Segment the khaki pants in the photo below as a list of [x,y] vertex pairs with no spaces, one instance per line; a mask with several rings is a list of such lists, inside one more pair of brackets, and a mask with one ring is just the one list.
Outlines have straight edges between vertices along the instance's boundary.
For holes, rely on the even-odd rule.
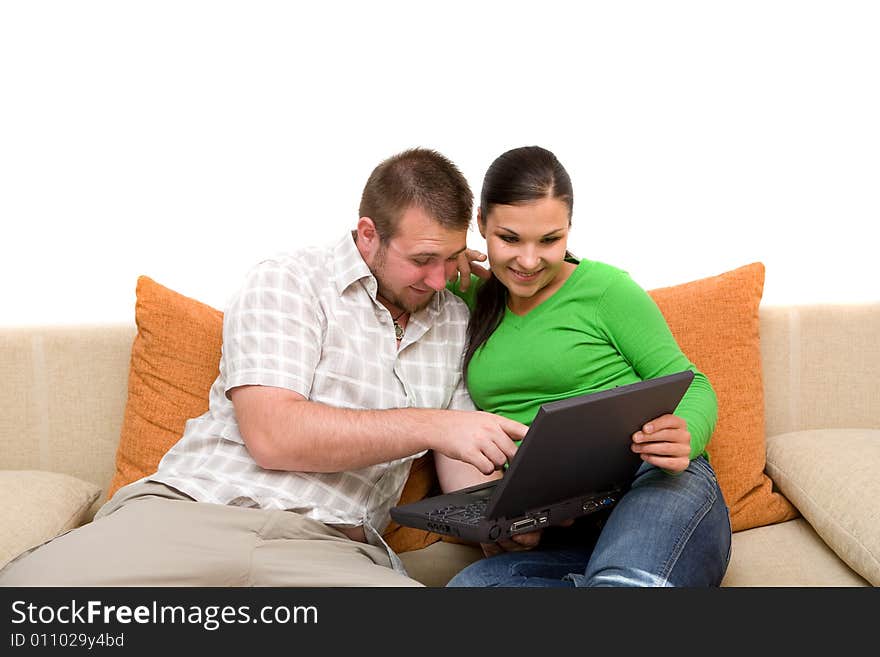
[[126,486],[101,508],[93,522],[62,535],[17,557],[0,572],[0,586],[402,586],[421,586],[418,582],[393,571],[386,550],[353,540],[333,528],[293,512],[244,508],[195,502],[174,489],[153,481]]

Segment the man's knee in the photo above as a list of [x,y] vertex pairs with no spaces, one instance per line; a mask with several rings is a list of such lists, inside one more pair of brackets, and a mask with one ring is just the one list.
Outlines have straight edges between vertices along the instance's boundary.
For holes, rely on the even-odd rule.
[[0,570],[0,587],[29,586],[55,586],[68,585],[60,575],[67,573],[76,573],[79,569],[73,564],[67,563],[64,558],[64,551],[53,550],[54,554],[51,558],[47,558],[46,550],[54,541],[61,540],[60,536],[52,541],[34,547],[17,556]]

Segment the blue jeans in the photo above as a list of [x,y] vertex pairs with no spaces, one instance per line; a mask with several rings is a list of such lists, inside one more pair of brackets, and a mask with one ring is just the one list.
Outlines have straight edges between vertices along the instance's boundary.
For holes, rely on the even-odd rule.
[[731,530],[728,511],[713,470],[705,458],[699,456],[679,475],[670,475],[647,463],[642,464],[631,488],[606,516],[586,516],[572,528],[553,528],[546,530],[539,545],[530,551],[505,553],[475,562],[458,573],[447,585],[451,587],[544,587],[651,586],[702,587],[719,586],[730,558]]

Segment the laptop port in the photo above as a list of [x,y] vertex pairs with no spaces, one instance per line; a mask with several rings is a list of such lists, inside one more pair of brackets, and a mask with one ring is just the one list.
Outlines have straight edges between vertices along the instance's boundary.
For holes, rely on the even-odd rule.
[[510,528],[510,532],[513,533],[519,532],[533,528],[537,525],[537,520],[533,518],[528,518],[513,523]]

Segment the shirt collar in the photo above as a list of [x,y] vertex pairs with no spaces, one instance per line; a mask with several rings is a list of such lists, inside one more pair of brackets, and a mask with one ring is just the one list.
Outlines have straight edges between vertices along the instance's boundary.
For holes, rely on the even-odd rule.
[[[378,303],[376,297],[378,285],[376,280],[357,248],[354,238],[356,232],[352,231],[348,233],[333,246],[333,263],[335,283],[338,294],[342,296],[349,287],[359,281],[363,281],[363,285],[374,302]],[[432,325],[437,316],[441,312],[443,291],[435,294],[426,308],[410,316],[406,335],[405,342],[415,341],[425,333]]]
[[375,279],[367,264],[363,259],[355,243],[354,237],[355,232],[348,232],[333,246],[333,256],[334,277],[337,291],[340,296],[354,283],[368,277],[373,282],[367,286],[371,291],[374,298],[377,287]]

